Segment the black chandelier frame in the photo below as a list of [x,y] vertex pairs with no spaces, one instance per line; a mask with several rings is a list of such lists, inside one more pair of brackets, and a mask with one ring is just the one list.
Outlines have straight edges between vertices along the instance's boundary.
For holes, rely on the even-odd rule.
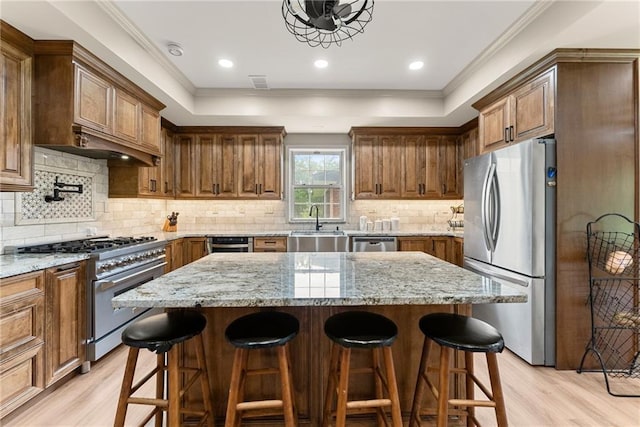
[[[282,13],[288,31],[295,36],[298,41],[306,43],[312,47],[320,46],[326,49],[333,44],[340,46],[344,40],[351,39],[357,34],[364,32],[364,27],[373,19],[373,12],[374,0],[360,0],[346,1],[340,5],[347,4],[358,7],[347,16],[343,18],[337,16],[333,16],[337,28],[333,30],[322,29],[315,26],[311,21],[303,6],[306,2],[303,0],[283,0],[282,7]],[[322,3],[329,3],[334,6],[340,2],[337,1],[325,1]]]

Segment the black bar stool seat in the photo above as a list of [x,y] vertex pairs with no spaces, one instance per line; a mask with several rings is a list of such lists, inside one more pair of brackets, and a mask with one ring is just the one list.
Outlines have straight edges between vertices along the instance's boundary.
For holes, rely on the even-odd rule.
[[[347,311],[330,316],[325,322],[324,327],[325,334],[332,342],[328,376],[323,415],[323,427],[329,426],[335,417],[335,426],[345,426],[347,414],[376,413],[378,425],[388,425],[385,410],[390,408],[392,427],[402,427],[402,422],[397,385],[391,347],[397,337],[398,329],[393,321],[382,315],[364,311]],[[375,398],[364,400],[348,400],[349,379],[351,374],[373,374],[375,388]],[[351,369],[351,350],[370,350],[373,363],[369,366]]]
[[270,348],[284,345],[298,334],[299,330],[299,322],[294,316],[280,312],[257,312],[239,318],[233,321],[226,329],[225,334],[228,341],[235,347],[249,349]]
[[504,341],[502,336],[494,327],[483,321],[470,317],[448,313],[434,313],[421,318],[419,322],[419,326],[424,335],[442,346],[446,346],[458,350],[472,352],[502,352],[504,348]]
[[[243,418],[283,415],[285,427],[293,427],[297,425],[297,416],[294,401],[294,393],[292,384],[291,365],[289,349],[289,342],[299,333],[299,321],[293,316],[286,313],[270,311],[262,311],[243,316],[233,321],[225,330],[225,338],[236,348],[234,358],[229,389],[229,394],[226,414],[225,427],[239,427]],[[257,400],[245,401],[244,393],[247,377],[269,375],[278,374],[280,378],[281,399]],[[249,351],[264,350],[275,347],[277,358],[277,367],[263,367],[250,369],[248,365]]]
[[334,342],[344,347],[351,348],[371,348],[389,346],[394,342],[397,337],[398,331],[397,327],[393,321],[381,315],[375,313],[360,311],[347,311],[332,316],[326,320],[324,327],[325,334]]
[[[214,426],[214,418],[203,340],[201,334],[207,323],[206,318],[201,313],[190,310],[178,310],[151,316],[135,321],[122,332],[122,342],[130,347],[115,418],[114,426],[119,427],[124,426],[128,405],[135,404],[154,406],[154,408],[140,425],[144,425],[155,416],[155,426],[160,427],[163,422],[163,411],[167,412],[167,425],[176,426],[182,423],[181,414],[200,417],[200,425]],[[140,349],[146,349],[157,353],[156,366],[134,385],[133,381]],[[204,409],[191,409],[183,404],[182,396],[198,379],[200,383]],[[186,367],[180,365],[181,344],[191,339],[195,340],[197,367]],[[144,384],[152,378],[156,379],[155,398],[133,396]],[[165,391],[165,372],[167,377],[167,386]]]
[[[466,417],[468,425],[480,425],[475,417],[475,407],[489,407],[495,409],[497,426],[506,427],[508,423],[497,362],[496,354],[504,350],[504,341],[500,332],[486,322],[470,317],[452,313],[433,313],[422,317],[419,322],[420,329],[425,336],[413,403],[408,427],[420,426],[423,415],[437,415],[437,427],[447,427],[449,415]],[[485,353],[487,362],[491,387],[487,388],[474,374],[473,353]],[[465,376],[465,399],[449,399],[450,377],[451,373]],[[440,346],[440,358],[438,367],[429,367],[429,356],[434,342]],[[455,349],[464,352],[464,366],[460,368],[450,366],[452,353]],[[431,390],[437,402],[436,408],[422,408],[425,389]],[[476,385],[487,398],[480,400],[474,398],[474,389]],[[438,388],[428,376],[429,372],[438,372]]]
[[124,344],[130,347],[145,348],[157,353],[163,353],[169,351],[173,345],[183,342],[194,337],[202,332],[206,325],[206,319],[202,314],[192,311],[177,311],[175,312],[163,313],[142,319],[134,323],[124,330],[122,334],[122,340]]

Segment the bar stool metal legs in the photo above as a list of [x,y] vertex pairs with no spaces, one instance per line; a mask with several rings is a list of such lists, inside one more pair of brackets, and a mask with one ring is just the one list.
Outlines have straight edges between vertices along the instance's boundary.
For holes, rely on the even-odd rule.
[[[477,319],[448,313],[436,313],[422,317],[420,327],[425,336],[413,403],[408,427],[421,426],[421,415],[437,415],[437,427],[447,427],[449,415],[466,417],[468,427],[479,425],[475,416],[475,407],[494,407],[498,427],[506,427],[508,423],[498,367],[496,353],[501,352],[504,347],[503,339],[499,332],[489,325]],[[490,389],[475,376],[473,365],[473,354],[477,352],[483,352],[486,356],[491,387]],[[452,373],[465,376],[466,395],[464,399],[450,399],[450,377]],[[450,368],[451,358],[455,350],[464,351],[465,368]],[[435,341],[440,347],[439,367],[429,367],[428,360]],[[433,394],[437,402],[436,408],[421,409],[426,388]],[[474,399],[474,386],[478,386],[487,399]],[[436,387],[428,376],[428,372],[438,372],[438,387]],[[455,409],[460,406],[464,409]]]
[[[155,427],[163,426],[163,412],[166,412],[167,425],[171,427],[182,425],[181,414],[200,417],[200,425],[214,426],[213,411],[203,341],[201,333],[206,324],[206,319],[201,314],[194,312],[171,312],[148,317],[134,323],[123,332],[123,342],[130,347],[115,418],[114,426],[120,427],[124,426],[128,405],[135,404],[155,406],[140,425],[143,426],[155,416]],[[134,384],[134,377],[140,348],[146,348],[157,353],[155,367]],[[198,381],[200,383],[204,406],[204,410],[194,410],[181,405],[183,394]],[[187,339],[194,339],[198,368],[179,366],[179,356],[181,347]],[[155,375],[155,398],[133,396],[136,392]],[[167,377],[167,388],[165,397],[165,373]],[[181,389],[181,381],[184,377],[184,385]]]
[[[369,413],[375,412],[379,425],[389,426],[385,409],[390,409],[392,427],[402,427],[402,422],[394,363],[390,346],[397,336],[397,329],[394,323],[383,316],[373,313],[355,311],[340,313],[329,318],[325,324],[325,332],[332,342],[329,371],[323,411],[323,427],[330,426],[334,418],[336,427],[346,427],[346,418],[348,414]],[[349,400],[349,376],[364,373],[373,374],[375,389],[375,398],[364,400]],[[367,349],[371,351],[372,362],[371,366],[352,369],[350,365],[352,348]]]

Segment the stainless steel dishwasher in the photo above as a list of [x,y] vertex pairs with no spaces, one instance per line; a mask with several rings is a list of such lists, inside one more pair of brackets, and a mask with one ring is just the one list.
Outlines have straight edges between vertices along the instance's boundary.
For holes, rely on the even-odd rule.
[[397,241],[396,237],[382,236],[368,236],[364,237],[353,237],[353,252],[376,252],[397,251]]

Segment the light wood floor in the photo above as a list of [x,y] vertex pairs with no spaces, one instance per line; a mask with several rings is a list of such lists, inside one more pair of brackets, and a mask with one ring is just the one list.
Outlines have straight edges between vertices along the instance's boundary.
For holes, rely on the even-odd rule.
[[[510,426],[532,426],[629,427],[640,426],[640,398],[627,398],[613,397],[607,394],[602,373],[588,373],[578,374],[574,371],[558,371],[552,368],[532,367],[506,351],[499,358],[499,362]],[[126,349],[121,347],[92,366],[90,373],[77,376],[27,409],[6,418],[0,424],[7,427],[18,426],[72,426],[95,427],[112,425],[126,358]],[[477,415],[484,426],[496,425],[492,410],[477,408]],[[132,426],[143,418],[142,411],[136,411],[136,406],[132,406],[127,417]],[[640,394],[640,379],[627,380],[621,385]],[[477,356],[476,361],[478,377],[486,378],[483,357]],[[153,364],[155,356],[151,353],[143,351],[140,363]]]

